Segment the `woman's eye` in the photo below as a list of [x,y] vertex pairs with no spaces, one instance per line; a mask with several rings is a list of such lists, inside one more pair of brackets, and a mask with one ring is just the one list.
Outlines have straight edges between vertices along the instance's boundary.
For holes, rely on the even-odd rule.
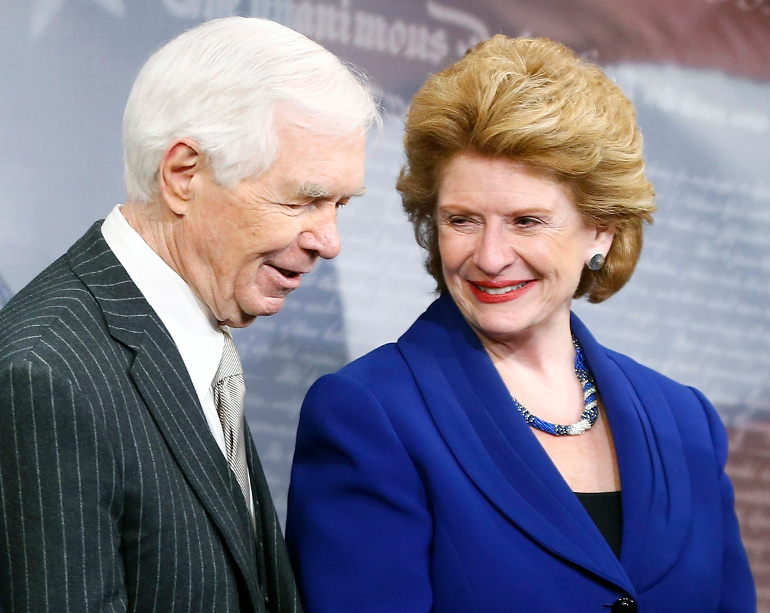
[[458,227],[469,226],[472,222],[470,218],[462,216],[453,216],[449,218],[449,223],[453,226]]

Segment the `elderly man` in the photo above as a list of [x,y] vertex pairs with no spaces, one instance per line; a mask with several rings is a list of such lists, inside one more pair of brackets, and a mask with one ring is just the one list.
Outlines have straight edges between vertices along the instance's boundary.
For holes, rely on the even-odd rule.
[[336,227],[337,209],[362,190],[365,132],[378,115],[369,90],[329,52],[288,28],[261,19],[230,18],[208,22],[181,35],[151,57],[136,79],[124,116],[125,180],[128,198],[8,303],[0,315],[0,611],[213,611],[297,612],[300,608],[278,523],[254,444],[243,417],[244,376],[227,326],[243,327],[261,315],[275,314],[319,258],[335,258],[340,248]]

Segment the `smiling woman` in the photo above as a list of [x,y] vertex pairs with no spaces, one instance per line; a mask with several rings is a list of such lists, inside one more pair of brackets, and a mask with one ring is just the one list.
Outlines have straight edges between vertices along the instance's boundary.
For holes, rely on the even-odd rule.
[[603,72],[558,43],[543,39],[511,39],[499,35],[475,48],[453,66],[429,78],[412,101],[406,121],[406,162],[397,185],[441,296],[395,344],[386,345],[313,385],[302,408],[289,498],[287,537],[309,613],[340,613],[381,610],[417,613],[552,611],[747,612],[756,609],[755,593],[733,506],[732,486],[724,472],[728,439],[716,413],[704,396],[600,345],[570,309],[574,298],[605,301],[627,283],[639,258],[643,227],[654,209],[652,188],[645,175],[641,136],[630,101]]
[[460,311],[487,347],[528,330],[569,325],[570,306],[586,262],[596,253],[607,254],[615,232],[606,228],[600,229],[585,222],[579,213],[566,186],[543,173],[537,173],[519,163],[503,158],[461,152],[448,163],[440,181],[437,213],[438,239],[444,280]]

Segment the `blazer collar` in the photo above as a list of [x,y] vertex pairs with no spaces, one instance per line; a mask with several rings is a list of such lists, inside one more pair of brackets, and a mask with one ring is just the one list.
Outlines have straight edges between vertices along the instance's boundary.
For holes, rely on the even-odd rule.
[[258,587],[254,528],[239,485],[210,432],[197,396],[181,356],[168,332],[108,246],[101,233],[101,222],[97,222],[67,253],[71,268],[93,295],[102,310],[109,333],[136,354],[129,373],[176,461],[188,480],[192,488],[218,528],[244,576],[255,610],[262,610],[263,600]]
[[[661,562],[660,551],[650,554],[644,539],[672,536],[688,512],[687,505],[670,507],[675,494],[656,491],[656,480],[682,474],[682,461],[677,462],[675,448],[660,458],[658,424],[651,424],[642,401],[624,381],[629,381],[577,319],[573,317],[573,332],[577,334],[596,379],[598,389],[610,411],[610,424],[618,446],[624,504],[624,538],[621,565],[578,500],[513,405],[510,395],[477,337],[447,294],[439,298],[399,341],[398,346],[412,370],[437,427],[466,473],[505,516],[552,552],[629,591],[662,575],[676,557],[673,552]],[[647,515],[669,505],[669,511],[663,513],[660,520]],[[645,400],[661,401],[645,392]],[[626,559],[634,581],[625,570]],[[672,546],[664,540],[664,550]]]
[[624,525],[621,561],[637,588],[642,590],[652,585],[676,563],[686,542],[693,508],[692,488],[683,444],[673,411],[653,372],[626,357],[606,349],[597,342],[577,316],[573,314],[571,324],[573,333],[580,343],[597,384],[597,388],[607,409],[616,449],[622,487]]

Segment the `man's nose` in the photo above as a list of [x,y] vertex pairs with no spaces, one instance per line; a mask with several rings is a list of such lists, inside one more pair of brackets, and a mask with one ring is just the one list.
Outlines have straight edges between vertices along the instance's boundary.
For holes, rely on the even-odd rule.
[[317,252],[319,256],[325,259],[332,259],[339,254],[341,247],[337,226],[337,207],[332,203],[321,207],[312,215],[308,226],[300,236],[300,245],[303,249]]

